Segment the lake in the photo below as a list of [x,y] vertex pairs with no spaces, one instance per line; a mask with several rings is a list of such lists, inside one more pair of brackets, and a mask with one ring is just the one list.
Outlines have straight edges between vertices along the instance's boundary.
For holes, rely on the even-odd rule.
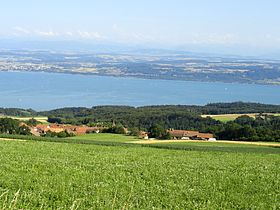
[[214,102],[231,102],[235,101],[256,102],[271,104],[280,104],[280,86],[259,85],[249,84],[237,84],[217,83],[163,80],[151,80],[145,79],[82,75],[33,72],[0,72],[0,107],[32,108],[38,111],[64,107],[79,106],[91,107],[97,105],[126,105],[137,106],[167,104],[188,104],[202,105]]

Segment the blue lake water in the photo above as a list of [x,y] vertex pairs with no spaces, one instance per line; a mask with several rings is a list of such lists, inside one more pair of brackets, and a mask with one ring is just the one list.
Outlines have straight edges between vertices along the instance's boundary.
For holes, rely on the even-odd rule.
[[13,72],[0,72],[0,107],[32,108],[36,110],[47,110],[55,108],[75,106],[82,106],[89,107],[97,105],[129,105],[136,106],[166,104],[194,104],[201,105],[214,102],[231,102],[235,101],[258,102],[272,104],[280,104],[280,86],[259,85],[247,84],[238,84],[216,83],[158,80],[151,80],[132,78],[124,78],[82,75],[46,73]]

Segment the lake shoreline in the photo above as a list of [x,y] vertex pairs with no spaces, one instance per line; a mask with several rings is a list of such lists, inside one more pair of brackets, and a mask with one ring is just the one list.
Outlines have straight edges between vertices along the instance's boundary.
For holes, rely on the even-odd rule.
[[274,83],[254,82],[241,82],[243,81],[237,82],[217,81],[213,81],[209,80],[210,81],[196,80],[177,79],[175,78],[163,78],[139,76],[122,75],[106,74],[95,73],[85,72],[86,73],[81,72],[77,72],[61,71],[62,72],[56,71],[25,71],[27,70],[20,71],[16,70],[14,71],[9,70],[5,71],[6,70],[0,70],[0,72],[5,72],[32,73],[42,73],[61,74],[79,75],[90,76],[110,77],[121,78],[131,78],[135,79],[152,80],[174,81],[191,82],[196,82],[211,83],[215,83],[234,84],[254,85],[273,86],[280,86],[280,80],[279,83]]

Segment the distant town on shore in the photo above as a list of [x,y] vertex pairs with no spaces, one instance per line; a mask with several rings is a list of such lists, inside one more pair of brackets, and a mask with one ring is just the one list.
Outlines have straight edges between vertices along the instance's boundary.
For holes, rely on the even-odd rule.
[[280,60],[270,59],[262,59],[255,57],[230,56],[212,55],[177,51],[159,50],[127,51],[116,53],[71,52],[65,52],[41,50],[0,50],[0,71],[18,71],[47,72],[109,76],[124,77],[132,77],[148,79],[156,79],[194,81],[236,83],[263,84],[276,85],[280,85]]

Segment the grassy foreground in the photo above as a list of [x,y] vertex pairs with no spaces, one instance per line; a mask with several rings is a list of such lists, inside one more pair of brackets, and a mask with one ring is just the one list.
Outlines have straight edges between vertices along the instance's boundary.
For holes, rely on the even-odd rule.
[[132,136],[121,135],[117,134],[103,133],[99,133],[97,134],[90,134],[78,136],[76,136],[68,138],[68,139],[79,140],[98,141],[96,142],[112,142],[125,143],[129,142],[138,141],[139,139],[138,137]]
[[[21,142],[15,141],[0,141],[0,209],[113,209],[229,209],[233,208],[240,209],[280,209],[280,161],[279,148],[257,147],[257,150],[241,150],[245,148],[249,148],[253,146],[235,146],[226,144],[218,145],[214,143],[210,145],[204,143],[192,144],[182,143],[180,147],[192,147],[191,150],[176,149],[178,144],[171,144],[174,148],[161,147],[157,148],[134,145],[126,146],[122,143],[118,146],[107,146],[91,144],[65,143],[30,141]],[[225,149],[217,150],[219,147],[236,149],[228,151]],[[85,136],[88,142],[93,138],[89,136]],[[208,148],[201,150],[195,147]]]

